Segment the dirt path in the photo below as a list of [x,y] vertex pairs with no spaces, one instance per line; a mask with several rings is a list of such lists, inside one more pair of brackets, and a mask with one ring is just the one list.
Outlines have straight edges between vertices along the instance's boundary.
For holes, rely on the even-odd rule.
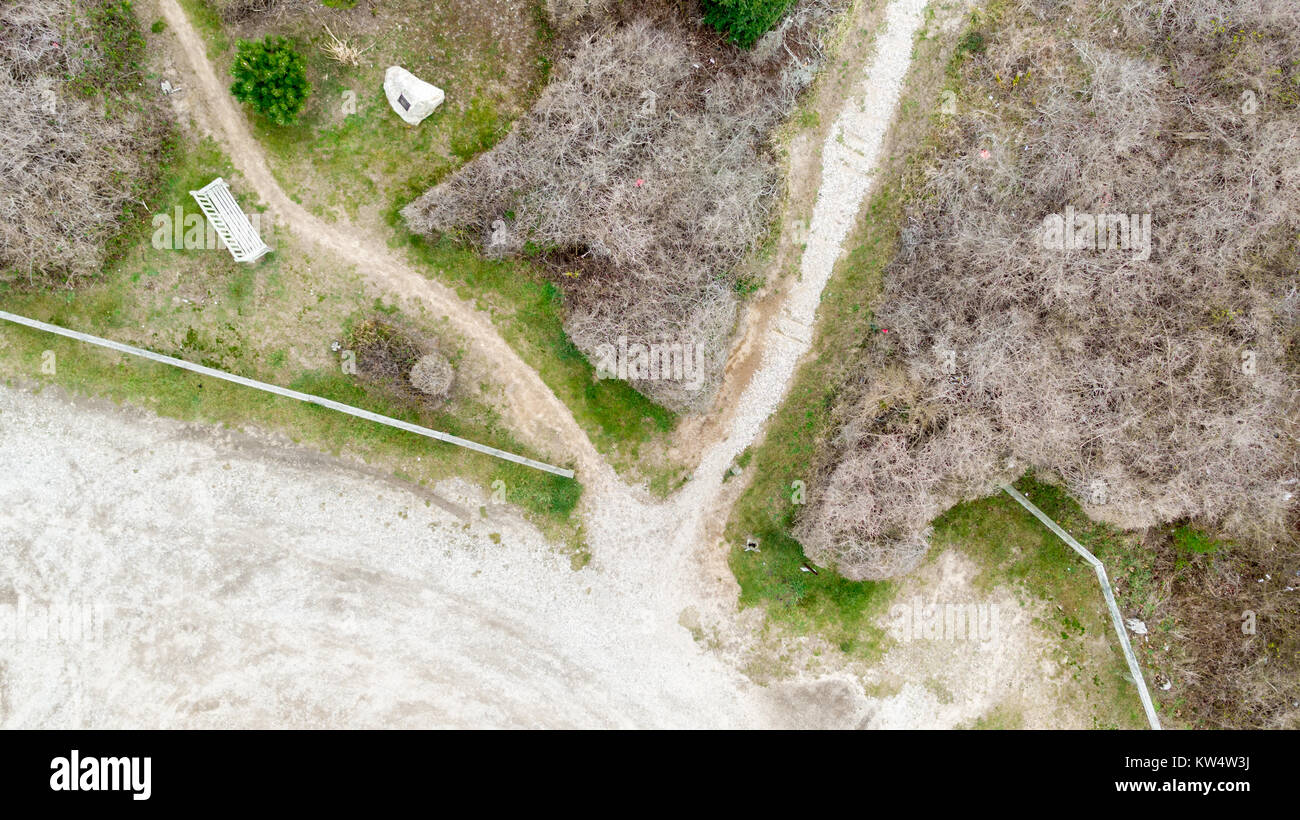
[[710,439],[696,443],[703,455],[691,480],[669,500],[656,502],[640,489],[624,485],[591,445],[567,409],[496,333],[484,316],[353,230],[324,224],[288,199],[271,174],[262,151],[225,88],[216,78],[201,40],[175,0],[159,0],[171,30],[176,32],[198,81],[204,116],[213,118],[221,140],[250,183],[293,230],[353,261],[384,291],[431,302],[479,346],[479,352],[500,363],[500,377],[511,385],[528,430],[570,451],[577,460],[584,488],[583,517],[595,568],[637,579],[642,599],[662,617],[674,617],[686,606],[701,606],[723,620],[734,607],[736,585],[725,565],[727,549],[718,543],[738,482],[724,489],[721,477],[734,458],[761,435],[765,422],[778,407],[809,342],[816,306],[856,215],[870,187],[877,156],[897,104],[925,0],[895,0],[889,6],[870,61],[854,81],[821,148],[820,182],[799,277],[782,297],[773,333],[749,341],[749,355],[757,364],[745,368],[743,390],[725,425],[706,429]]
[[801,360],[810,347],[815,314],[822,294],[872,184],[881,149],[900,96],[916,33],[922,24],[926,0],[896,0],[887,7],[884,27],[860,84],[845,102],[822,148],[821,181],[797,280],[792,283],[772,324],[773,330],[749,354],[760,362],[750,373],[721,439],[707,444],[694,478],[673,500],[683,521],[692,523],[679,529],[683,553],[695,546],[717,544],[733,492],[724,493],[723,476],[736,457],[761,436],[768,419],[778,409]]
[[[694,641],[683,625],[703,622],[719,645],[750,640],[752,619],[736,612],[736,587],[719,537],[740,482],[722,483],[724,470],[757,437],[780,402],[808,345],[819,297],[870,187],[878,153],[897,105],[925,0],[892,0],[873,56],[822,145],[821,181],[799,277],[789,288],[767,334],[750,342],[754,362],[727,423],[708,435],[696,473],[678,494],[661,503],[616,479],[562,403],[498,335],[486,316],[352,228],[325,224],[286,197],[176,0],[158,1],[190,64],[195,117],[208,124],[252,187],[292,231],[355,264],[376,288],[443,312],[480,355],[495,363],[513,401],[504,409],[534,441],[576,461],[585,487],[582,514],[592,562],[578,574],[564,567],[525,523],[512,519],[439,526],[439,508],[411,515],[385,501],[372,516],[376,488],[333,471],[319,479],[252,458],[238,468],[249,488],[270,487],[287,499],[288,518],[256,504],[257,493],[235,497],[209,466],[229,456],[223,448],[195,458],[182,447],[170,461],[147,457],[153,480],[126,494],[147,497],[165,485],[170,504],[192,494],[195,509],[222,537],[206,540],[202,527],[181,527],[193,536],[194,559],[182,545],[150,540],[130,571],[162,567],[141,584],[158,602],[189,595],[218,625],[228,624],[261,650],[253,675],[289,693],[269,707],[242,682],[240,643],[165,647],[180,664],[186,651],[209,652],[226,679],[141,680],[138,685],[161,699],[162,707],[139,715],[152,725],[215,725],[228,721],[292,726],[317,713],[326,725],[444,725],[873,725],[871,715],[893,708],[885,725],[939,725],[984,708],[974,700],[942,720],[916,713],[918,699],[871,699],[842,671],[762,689]],[[132,517],[130,502],[110,494],[94,522],[71,519],[81,534],[109,526],[120,535],[89,555],[130,550],[132,532],[158,526]],[[60,544],[77,542],[46,531],[27,550],[36,564],[15,569],[43,579]],[[330,677],[325,691],[274,664],[283,655],[295,666]],[[238,613],[244,602],[284,628],[281,635]],[[475,510],[483,502],[472,488],[461,488],[451,506]],[[133,585],[131,572],[120,570],[113,585],[96,587],[106,596]],[[333,622],[362,613],[368,626],[354,635]],[[36,432],[26,428],[8,446],[24,450]],[[145,648],[136,666],[170,662]],[[87,469],[70,455],[62,472],[83,476]],[[242,556],[241,539],[249,539],[255,560]],[[39,525],[35,520],[11,530],[16,537]],[[136,436],[135,458],[151,444]],[[282,549],[262,532],[283,533]],[[251,720],[235,707],[242,702],[255,711]],[[326,517],[335,497],[345,510]],[[131,669],[130,657],[107,662]],[[18,498],[5,508],[26,510]],[[59,449],[53,440],[36,452]]]
[[170,31],[177,37],[187,63],[192,104],[201,107],[194,115],[210,128],[238,170],[283,226],[319,247],[357,266],[365,280],[388,296],[417,302],[435,313],[446,316],[454,329],[477,353],[495,364],[494,378],[502,383],[510,400],[501,410],[534,445],[545,446],[560,463],[571,458],[585,474],[597,474],[606,470],[602,459],[565,405],[500,336],[488,317],[444,286],[419,274],[388,248],[347,225],[325,223],[291,200],[270,171],[263,149],[252,136],[244,116],[206,58],[207,48],[176,0],[159,0],[160,9]]
[[[776,411],[803,355],[807,352],[817,305],[857,214],[871,186],[876,161],[898,101],[910,59],[912,41],[923,20],[924,0],[895,0],[886,11],[886,27],[877,40],[874,56],[838,115],[822,149],[821,181],[799,279],[790,288],[775,324],[782,333],[772,334],[758,344],[759,361],[718,440],[708,442],[694,475],[680,491],[664,502],[652,502],[613,479],[592,487],[592,503],[586,508],[585,523],[594,567],[637,580],[638,597],[657,618],[682,617],[689,609],[726,642],[749,628],[736,616],[737,585],[726,563],[729,548],[720,539],[740,482],[723,483],[724,473],[740,453],[760,436],[769,417]],[[855,705],[852,714],[865,714],[863,695],[840,692],[836,697]],[[810,680],[806,694],[817,702],[821,696],[809,694],[822,682]]]

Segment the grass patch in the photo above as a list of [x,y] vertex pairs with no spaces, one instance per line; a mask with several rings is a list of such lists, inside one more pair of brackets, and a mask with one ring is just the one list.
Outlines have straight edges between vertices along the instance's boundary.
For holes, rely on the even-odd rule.
[[803,570],[806,560],[799,544],[780,526],[763,527],[758,523],[752,533],[760,542],[760,552],[744,552],[742,547],[732,549],[729,564],[741,588],[740,607],[764,606],[770,620],[800,633],[816,632],[845,653],[861,658],[875,657],[884,647],[886,634],[871,621],[893,599],[893,586],[886,582],[853,582],[827,570],[814,574]]
[[[343,402],[546,461],[555,460],[515,439],[479,386],[469,385],[444,406],[434,411],[406,405],[343,374],[328,342],[342,337],[349,322],[376,310],[357,273],[330,260],[312,258],[285,233],[276,235],[278,250],[253,266],[235,264],[225,249],[181,250],[154,247],[151,220],[146,216],[124,235],[120,256],[95,281],[67,290],[0,285],[0,301],[9,311]],[[581,551],[580,532],[569,519],[582,493],[579,483],[320,408],[16,326],[0,326],[0,375],[12,382],[59,385],[75,394],[134,404],[167,417],[239,427],[250,422],[330,453],[355,456],[426,485],[455,475],[488,488],[503,480],[507,500],[522,507],[547,535]],[[188,192],[218,175],[232,177],[231,163],[212,141],[176,145],[152,210],[170,216],[178,205],[197,212]],[[461,348],[436,319],[402,315],[401,319],[432,339],[455,361]],[[42,352],[53,350],[58,369],[52,374],[41,372]]]
[[226,32],[219,13],[207,0],[177,0],[205,43],[209,60],[215,60],[230,51],[232,40]]
[[[872,618],[888,606],[895,588],[888,582],[851,582],[825,567],[816,575],[800,570],[807,560],[799,543],[789,535],[796,515],[798,482],[806,482],[821,439],[829,433],[829,413],[842,379],[844,341],[865,338],[873,323],[869,306],[896,245],[900,210],[899,188],[886,184],[869,201],[861,235],[823,293],[813,351],[792,383],[786,401],[770,420],[766,437],[742,456],[754,478],[735,506],[726,532],[733,547],[729,564],[741,587],[740,606],[765,606],[770,619],[801,633],[817,632],[847,653],[869,656],[883,649],[883,632],[872,624]],[[744,552],[743,544],[750,534],[759,538],[761,552]]]
[[[1144,713],[1117,640],[1097,577],[1087,563],[1009,495],[1000,493],[956,506],[934,521],[933,556],[945,549],[957,549],[973,559],[980,569],[973,584],[983,592],[1006,585],[1046,604],[1035,623],[1054,639],[1053,659],[1067,672],[1092,711],[1097,728],[1139,728],[1146,725]],[[1108,566],[1108,572],[1124,577],[1136,574],[1141,553],[1137,539],[1086,517],[1077,503],[1062,488],[1039,481],[1031,473],[1015,483],[1016,488]],[[1120,597],[1121,611],[1131,612]]]
[[[0,364],[11,385],[16,378],[61,386],[76,395],[105,398],[120,404],[138,405],[161,416],[241,428],[251,419],[260,427],[285,432],[295,440],[336,455],[344,453],[361,454],[367,460],[408,464],[408,480],[421,484],[447,476],[459,476],[487,487],[497,480],[505,481],[507,500],[532,514],[565,523],[581,497],[580,483],[507,462],[455,453],[451,447],[417,435],[310,405],[155,363],[140,360],[26,328],[5,325],[0,331],[5,342]],[[477,425],[451,423],[453,418],[427,419],[391,404],[342,375],[331,371],[303,371],[287,385],[292,389],[343,402],[414,423],[434,423],[458,435],[479,435],[494,446],[526,452],[526,448],[502,434],[486,435]],[[57,364],[57,375],[41,374],[42,353],[53,350]],[[410,462],[417,454],[434,469],[410,468]],[[74,326],[84,330],[86,321]]]
[[421,269],[435,271],[440,279],[455,288],[458,295],[487,309],[501,335],[567,406],[595,445],[620,472],[643,476],[654,493],[665,494],[685,478],[680,467],[647,468],[640,459],[660,457],[667,446],[667,435],[675,428],[678,416],[617,379],[596,380],[594,367],[569,338],[562,327],[562,292],[522,260],[491,260],[446,238],[430,241],[400,229],[406,246]]
[[974,730],[1018,730],[1023,729],[1023,712],[1006,703],[1001,703],[991,709],[985,714],[971,722],[958,728]]
[[[266,147],[275,174],[288,195],[325,220],[345,219],[379,226],[384,212],[397,197],[408,198],[495,144],[541,89],[545,74],[544,52],[546,33],[536,27],[532,15],[500,22],[510,47],[494,37],[494,26],[465,4],[451,0],[430,3],[413,0],[392,0],[366,14],[352,13],[330,21],[335,35],[365,50],[358,66],[333,62],[321,49],[329,39],[316,16],[305,14],[250,19],[230,28],[246,39],[269,34],[290,37],[304,58],[312,92],[295,125],[277,126],[255,115],[249,118],[257,139]],[[385,68],[397,64],[447,90],[447,101],[417,127],[408,126],[391,110],[382,88]],[[227,76],[233,56],[223,49],[215,61],[219,74]],[[206,6],[205,0],[187,0],[193,6]],[[462,31],[462,36],[448,37],[449,30]]]

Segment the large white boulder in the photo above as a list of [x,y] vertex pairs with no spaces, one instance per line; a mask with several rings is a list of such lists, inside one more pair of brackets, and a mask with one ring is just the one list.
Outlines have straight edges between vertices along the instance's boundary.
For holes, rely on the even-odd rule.
[[443,103],[445,94],[443,90],[418,78],[407,70],[397,66],[391,66],[385,71],[384,88],[388,101],[396,113],[406,122],[411,125],[417,125]]

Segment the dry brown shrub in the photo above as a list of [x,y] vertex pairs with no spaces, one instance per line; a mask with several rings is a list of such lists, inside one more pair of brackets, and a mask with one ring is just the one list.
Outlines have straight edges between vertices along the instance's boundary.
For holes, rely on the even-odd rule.
[[620,4],[615,0],[545,0],[546,13],[553,26],[563,32],[584,26],[589,27],[606,22]]
[[108,243],[121,230],[123,214],[133,207],[156,174],[156,159],[165,129],[161,106],[149,95],[124,100],[109,92],[88,96],[73,90],[67,81],[101,60],[99,45],[71,24],[72,0],[39,0],[25,3],[0,2],[0,96],[7,102],[0,123],[0,273],[30,280],[58,277],[70,280],[99,271],[103,264]]
[[[1298,405],[1297,277],[1300,222],[1299,22],[1295,9],[1258,2],[1195,2],[1122,7],[1119,24],[1098,13],[1095,30],[1069,43],[1058,39],[1048,3],[1025,5],[1045,22],[1020,14],[963,67],[960,111],[926,159],[922,195],[912,198],[900,252],[889,270],[877,315],[890,334],[877,341],[836,411],[841,434],[825,444],[797,532],[810,555],[856,578],[882,578],[909,569],[929,521],[956,502],[986,493],[1027,465],[1064,483],[1094,517],[1131,528],[1188,518],[1217,523],[1244,544],[1296,544],[1285,523],[1296,508]],[[1063,213],[1068,205],[1083,213],[1152,214],[1153,252],[1144,260],[1127,251],[1048,250],[1037,239],[1044,216]],[[906,372],[906,389],[882,398],[881,380],[890,369]],[[1243,108],[1243,83],[1259,98],[1257,115]],[[944,372],[944,351],[955,352],[956,373]],[[1255,374],[1244,373],[1243,352],[1255,355]],[[899,417],[910,419],[905,431],[890,427]]]
[[[1170,685],[1164,700],[1174,721],[1192,728],[1300,728],[1300,594],[1300,568],[1294,551],[1249,549],[1223,542],[1213,554],[1190,555],[1175,548],[1170,529],[1149,530],[1141,546],[1153,553],[1152,580],[1146,583],[1147,624],[1160,624],[1161,652],[1150,653],[1143,663],[1155,686]],[[1122,566],[1114,575],[1118,596],[1129,595]],[[1299,517],[1290,524],[1293,530],[1300,524]]]
[[355,353],[357,374],[362,381],[384,390],[397,399],[426,406],[435,406],[446,399],[455,376],[450,362],[440,354],[435,343],[383,317],[371,317],[356,323],[347,336],[347,348]]
[[328,42],[320,46],[321,51],[330,59],[339,64],[349,66],[359,66],[361,57],[373,46],[363,48],[346,37],[342,39],[338,38],[326,24],[324,28],[329,38]]
[[706,404],[718,380],[737,307],[733,270],[767,228],[781,179],[767,140],[811,78],[810,67],[820,57],[819,29],[836,4],[811,0],[773,38],[780,47],[744,53],[672,15],[610,23],[575,40],[534,108],[501,143],[402,210],[409,227],[419,234],[452,234],[492,253],[539,256],[565,294],[567,333],[587,355],[623,336],[631,343],[690,343],[705,348],[708,377],[697,392],[676,381],[640,381],[635,386],[671,408],[683,410]]
[[266,16],[276,16],[289,13],[310,10],[323,11],[323,4],[317,0],[213,0],[215,8],[224,19],[231,21],[241,21],[251,17]]
[[435,352],[422,356],[410,370],[409,381],[414,388],[432,400],[441,400],[446,398],[451,390],[454,374],[452,366],[445,356]]

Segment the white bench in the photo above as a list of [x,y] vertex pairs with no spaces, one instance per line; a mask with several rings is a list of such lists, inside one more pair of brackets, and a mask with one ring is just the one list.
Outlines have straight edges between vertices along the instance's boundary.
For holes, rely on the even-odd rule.
[[272,250],[261,238],[233,197],[223,178],[218,178],[199,190],[190,192],[225,245],[237,262],[253,262]]

